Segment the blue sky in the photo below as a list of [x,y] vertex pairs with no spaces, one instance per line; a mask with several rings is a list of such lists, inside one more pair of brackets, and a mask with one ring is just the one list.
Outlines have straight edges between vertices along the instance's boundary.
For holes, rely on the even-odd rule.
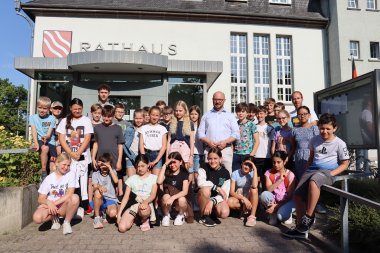
[[0,0],[0,33],[1,31],[0,40],[0,78],[4,79],[7,78],[15,85],[23,85],[27,88],[28,77],[14,69],[14,58],[17,56],[30,56],[31,30],[28,22],[20,16],[16,15],[14,0]]

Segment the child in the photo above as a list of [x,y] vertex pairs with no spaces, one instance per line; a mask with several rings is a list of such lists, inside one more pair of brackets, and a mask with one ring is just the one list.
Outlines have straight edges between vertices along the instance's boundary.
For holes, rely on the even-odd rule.
[[122,130],[120,126],[113,123],[113,118],[115,114],[115,108],[110,105],[105,105],[102,109],[102,116],[103,120],[102,124],[96,125],[94,129],[94,139],[95,141],[93,145],[92,159],[93,167],[97,169],[97,164],[96,160],[104,153],[110,153],[112,157],[112,168],[115,168],[117,172],[119,180],[118,185],[118,195],[121,200],[123,193],[123,176],[125,176],[125,168],[122,167],[123,147],[124,142],[124,138]]
[[194,154],[194,126],[190,120],[187,106],[185,102],[180,100],[176,103],[175,112],[175,117],[173,117],[170,124],[167,145],[167,154],[174,152],[179,152],[181,155],[185,163],[185,167],[188,169],[192,167]]
[[141,221],[140,229],[147,232],[150,228],[149,219],[153,222],[156,220],[152,203],[156,197],[157,189],[157,176],[150,173],[149,166],[149,158],[145,155],[138,155],[135,161],[135,165],[137,174],[128,178],[125,183],[127,187],[118,212],[117,219],[118,228],[119,232],[124,233],[132,227],[135,219],[138,215]]
[[119,125],[122,129],[123,134],[126,129],[130,124],[129,122],[123,119],[123,118],[125,114],[125,108],[124,104],[120,103],[116,103],[114,107],[115,109],[115,113],[113,121],[114,124]]
[[189,108],[190,115],[190,119],[194,126],[194,150],[193,165],[189,170],[190,175],[189,178],[189,183],[191,184],[195,184],[198,175],[198,171],[200,167],[200,162],[205,160],[204,159],[204,155],[203,144],[197,137],[196,139],[196,132],[200,123],[201,116],[201,112],[199,106],[195,105],[194,105]]
[[73,171],[76,177],[76,190],[81,197],[81,206],[77,213],[82,219],[84,215],[84,209],[88,209],[88,189],[87,185],[88,181],[88,165],[91,161],[90,150],[89,145],[93,131],[93,128],[90,119],[82,115],[83,109],[83,103],[79,98],[74,98],[70,103],[70,112],[66,118],[63,118],[57,128],[57,132],[59,135],[59,140],[62,146],[63,151],[67,153],[71,158],[71,163],[70,170]]
[[279,123],[281,127],[280,129],[274,132],[274,136],[273,137],[271,151],[272,155],[273,155],[275,151],[283,151],[287,153],[288,157],[285,163],[288,169],[292,168],[293,170],[293,156],[295,148],[295,144],[294,140],[292,136],[292,128],[289,127],[288,122],[290,118],[289,113],[285,110],[283,110],[278,113],[277,117]]
[[173,115],[173,108],[170,107],[170,106],[166,106],[163,108],[162,115],[162,120],[160,120],[160,125],[164,126],[165,127],[167,131],[169,131],[170,125]]
[[93,225],[95,229],[99,229],[103,227],[102,221],[100,216],[100,212],[105,212],[111,218],[115,218],[117,214],[117,201],[115,189],[114,184],[118,184],[118,178],[115,170],[111,167],[112,163],[112,157],[109,153],[105,153],[100,156],[97,162],[98,170],[93,173],[92,179],[94,195],[94,201],[89,203],[94,210],[95,215]]
[[243,213],[248,212],[250,209],[250,214],[247,218],[245,225],[251,227],[256,225],[256,212],[258,204],[258,191],[257,187],[258,185],[257,170],[253,162],[249,159],[252,159],[248,157],[241,163],[241,169],[237,170],[232,173],[231,178],[230,196],[228,199],[228,204],[231,209],[238,209],[243,210]]
[[150,123],[143,126],[141,128],[139,131],[140,135],[139,146],[139,150],[141,154],[146,154],[149,158],[149,168],[151,168],[154,175],[158,175],[160,170],[162,166],[162,158],[165,153],[167,142],[167,132],[166,128],[159,124],[160,112],[159,107],[154,106],[149,109]]
[[[54,101],[51,105],[50,111],[52,115],[56,118],[56,125],[57,127],[62,119],[61,116],[63,108],[63,107],[62,103],[58,101]],[[55,137],[56,143],[56,148],[57,154],[58,156],[61,152],[61,146],[58,140],[58,135],[54,128],[54,133],[53,133]]]
[[276,121],[276,116],[274,110],[274,106],[276,102],[275,99],[271,98],[267,98],[264,104],[264,107],[265,105],[267,111],[267,115],[265,121],[269,124],[271,124]]
[[285,168],[285,162],[287,158],[287,154],[283,151],[277,151],[272,155],[273,164],[273,168],[268,170],[265,173],[266,181],[266,191],[263,191],[260,197],[260,199],[264,206],[269,217],[269,224],[273,225],[277,224],[277,220],[283,221],[287,224],[292,224],[292,219],[291,214],[294,207],[294,203],[292,199],[293,194],[296,184],[295,176],[291,171]]
[[[99,104],[93,104],[91,107],[91,122],[94,129],[96,125],[97,125],[102,123],[101,118],[102,106]],[[97,170],[96,169],[93,165],[94,164],[90,163],[88,169],[88,197],[90,204],[93,200],[93,196],[92,177],[93,171]],[[94,134],[91,134],[90,148],[91,156],[96,155],[97,154],[93,154],[93,145],[95,141],[94,136]],[[93,210],[91,206],[89,205],[87,210],[84,210],[85,214],[91,214]]]
[[145,124],[149,124],[150,120],[149,112],[150,108],[151,107],[145,106],[141,109],[143,110],[144,124],[145,126]]
[[274,129],[271,125],[267,124],[265,120],[267,113],[267,109],[263,106],[259,106],[258,111],[257,118],[258,116],[257,132],[259,136],[259,146],[256,153],[255,158],[255,163],[257,170],[258,178],[258,182],[261,183],[261,189],[264,189],[264,172],[272,166],[271,155],[271,146],[273,137],[273,133]]
[[50,163],[52,164],[51,167],[54,167],[54,162],[57,156],[56,147],[55,136],[52,131],[56,128],[56,118],[53,116],[48,114],[51,104],[51,100],[47,97],[40,97],[37,101],[37,114],[30,116],[29,123],[30,123],[33,140],[33,148],[40,153],[41,169],[41,177],[42,181],[46,178],[47,174],[48,153],[50,153],[51,160]]
[[239,103],[236,107],[236,111],[238,118],[238,123],[240,131],[240,139],[235,141],[233,146],[234,150],[233,155],[232,171],[239,170],[242,163],[245,158],[250,157],[254,157],[256,153],[257,149],[259,145],[259,138],[258,134],[256,130],[256,124],[249,120],[247,118],[248,105],[245,103]]
[[257,115],[257,108],[258,108],[255,104],[251,103],[248,104],[247,119],[249,120],[254,122],[252,123],[258,124]]
[[127,173],[128,177],[132,176],[132,175],[136,174],[135,166],[134,165],[135,159],[139,152],[139,132],[138,132],[143,125],[144,123],[143,112],[142,108],[134,111],[133,120],[133,125],[128,126],[124,134],[125,143],[124,144],[124,154],[125,152],[127,158],[126,159]]
[[298,181],[307,168],[306,165],[310,157],[309,142],[311,138],[319,134],[319,130],[317,126],[310,123],[309,124],[310,112],[309,108],[305,106],[302,106],[297,109],[297,113],[300,123],[300,127],[294,128],[292,130],[292,134],[296,145],[294,158],[295,168],[294,173]]
[[[274,110],[276,118],[275,117],[275,121],[271,124],[277,132],[281,127],[279,123],[277,118],[280,111],[285,110],[285,105],[281,102],[276,102],[274,106]],[[293,124],[292,124],[291,120],[288,120],[288,126],[291,128],[293,128]]]
[[216,212],[216,216],[224,219],[228,217],[230,211],[227,202],[228,195],[230,191],[230,172],[221,164],[222,154],[218,148],[211,148],[208,153],[207,157],[208,161],[204,168],[200,168],[197,180],[199,189],[198,194],[198,202],[200,207],[201,213],[200,223],[208,227],[212,227],[216,225],[216,221],[219,222],[219,220],[214,221],[210,216],[214,210]]
[[59,217],[64,217],[63,230],[64,235],[73,233],[70,223],[79,205],[79,199],[78,195],[74,194],[75,184],[75,174],[70,171],[70,156],[66,153],[61,153],[57,158],[55,163],[56,165],[56,170],[46,177],[40,186],[38,192],[39,192],[38,201],[39,205],[33,216],[33,220],[36,224],[40,224],[50,220],[52,220],[52,230],[58,230],[60,227]]
[[156,106],[160,108],[161,115],[160,118],[160,122],[163,118],[163,109],[167,106],[166,102],[162,100],[158,100],[155,105]]
[[318,124],[320,135],[314,136],[310,141],[309,145],[310,153],[310,157],[307,165],[308,169],[303,175],[300,180],[295,191],[295,199],[297,220],[296,220],[296,228],[285,232],[282,235],[293,238],[308,238],[308,232],[315,220],[315,210],[320,194],[320,187],[323,185],[332,185],[335,176],[338,175],[348,168],[349,162],[349,153],[345,142],[335,135],[337,128],[336,120],[333,115],[326,113],[321,116]]
[[183,160],[180,153],[174,152],[169,154],[165,164],[163,166],[158,177],[157,182],[158,185],[163,185],[163,195],[161,199],[161,206],[163,214],[162,226],[170,226],[170,211],[173,204],[174,204],[178,213],[174,221],[174,225],[179,226],[184,224],[185,216],[189,217],[190,205],[188,204],[187,197],[189,186],[189,174],[186,168]]

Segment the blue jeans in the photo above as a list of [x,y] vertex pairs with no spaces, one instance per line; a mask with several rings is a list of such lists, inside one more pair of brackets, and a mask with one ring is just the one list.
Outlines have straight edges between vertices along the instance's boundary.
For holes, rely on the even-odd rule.
[[[277,216],[278,220],[283,221],[284,221],[288,220],[291,216],[292,212],[295,207],[293,200],[291,200],[287,202],[280,207],[277,212]],[[266,209],[268,208],[270,204],[274,202],[275,198],[274,194],[268,191],[264,191],[260,196],[260,200]]]

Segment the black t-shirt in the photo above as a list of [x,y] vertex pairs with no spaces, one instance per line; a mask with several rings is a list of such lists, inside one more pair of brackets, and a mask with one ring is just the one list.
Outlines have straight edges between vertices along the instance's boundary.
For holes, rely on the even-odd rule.
[[207,165],[205,170],[206,172],[207,181],[210,181],[215,185],[219,187],[222,187],[225,181],[229,180],[230,178],[230,174],[228,170],[222,165],[219,170],[214,170],[212,169]]
[[165,185],[171,185],[178,189],[180,191],[182,191],[183,187],[183,181],[189,179],[189,175],[188,171],[184,169],[180,169],[180,172],[176,175],[172,175],[168,173],[171,173],[167,170],[165,174],[164,186]]

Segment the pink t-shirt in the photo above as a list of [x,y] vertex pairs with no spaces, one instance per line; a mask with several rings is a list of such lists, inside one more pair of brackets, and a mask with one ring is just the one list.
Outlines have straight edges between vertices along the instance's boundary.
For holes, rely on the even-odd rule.
[[[275,187],[273,194],[275,195],[275,199],[276,203],[277,203],[283,200],[288,194],[285,184],[285,181],[283,181],[276,189]],[[294,173],[289,170],[287,170],[286,173],[286,177],[288,177],[289,185],[290,185],[292,181],[293,181],[295,176]],[[265,172],[266,180],[271,180],[270,178],[271,170],[268,170]],[[272,182],[272,184],[280,180],[280,176],[277,172],[274,176],[274,182]]]

